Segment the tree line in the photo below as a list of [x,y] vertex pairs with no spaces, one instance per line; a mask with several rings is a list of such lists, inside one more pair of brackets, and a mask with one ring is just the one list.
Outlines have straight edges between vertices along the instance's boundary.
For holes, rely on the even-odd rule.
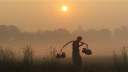
[[115,41],[122,41],[127,42],[128,40],[128,28],[125,26],[120,27],[122,28],[116,28],[114,32],[114,35],[112,35],[112,32],[108,29],[103,29],[97,30],[93,29],[89,29],[85,31],[83,30],[81,26],[78,26],[78,29],[76,31],[72,32],[72,33],[67,30],[64,28],[60,28],[53,30],[44,30],[46,31],[39,30],[35,32],[32,32],[22,31],[17,27],[13,25],[8,25],[10,26],[4,25],[0,25],[0,43],[25,43],[23,42],[28,43],[55,43],[66,42],[71,40],[75,40],[77,36],[82,36],[84,41],[91,43],[105,43]]

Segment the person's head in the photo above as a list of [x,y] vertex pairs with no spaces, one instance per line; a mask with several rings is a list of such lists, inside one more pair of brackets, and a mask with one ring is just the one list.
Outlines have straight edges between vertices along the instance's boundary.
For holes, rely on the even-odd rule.
[[77,40],[79,43],[82,39],[82,37],[80,36],[79,37],[78,35]]

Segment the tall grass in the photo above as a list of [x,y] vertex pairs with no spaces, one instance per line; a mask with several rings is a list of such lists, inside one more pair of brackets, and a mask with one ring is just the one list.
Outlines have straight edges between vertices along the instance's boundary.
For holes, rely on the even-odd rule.
[[15,58],[15,53],[12,48],[8,47],[4,48],[0,46],[0,61],[13,61]]
[[113,62],[114,63],[93,63],[93,62],[82,64],[81,66],[77,67],[74,68],[72,64],[73,63],[67,63],[61,60],[64,60],[62,59],[57,59],[56,56],[57,52],[56,48],[51,46],[48,50],[47,48],[47,53],[44,58],[42,56],[43,60],[39,62],[36,62],[33,60],[35,56],[34,53],[35,53],[34,49],[30,46],[26,45],[27,46],[23,46],[22,51],[23,55],[19,57],[22,57],[20,61],[16,59],[18,55],[17,56],[16,50],[15,52],[12,48],[8,47],[4,47],[6,48],[0,46],[0,72],[128,72],[128,66],[127,53],[127,49],[126,47],[122,47],[124,48],[122,49],[120,54],[115,54],[117,53],[113,51],[113,56],[112,54]]
[[0,46],[0,72],[5,71],[6,71],[8,70],[6,69],[11,70],[12,66],[15,61],[15,55],[16,55],[12,48],[8,47],[4,48]]
[[27,45],[28,46],[25,46],[21,49],[23,49],[23,57],[24,55],[23,62],[26,63],[33,62],[34,52],[33,48],[32,47]]
[[128,62],[127,57],[128,56],[127,53],[128,52],[126,47],[122,47],[124,48],[122,49],[120,54],[115,54],[117,53],[113,52],[113,58],[114,64],[114,68],[116,72],[127,72],[128,70],[128,65],[127,60]]
[[55,47],[51,46],[48,51],[46,48],[46,54],[44,58],[44,61],[49,61],[54,62],[59,60],[57,58],[56,60],[57,51]]
[[[22,48],[23,52],[23,60],[19,61],[15,58],[19,58],[17,56],[16,50],[15,52],[12,48],[8,47],[4,47],[6,48],[0,46],[0,72],[23,72],[21,71],[25,72],[23,71],[28,71],[28,68],[29,70],[32,65],[34,53],[34,51],[32,47],[27,45],[28,46],[26,46]],[[20,59],[22,59],[21,57]]]

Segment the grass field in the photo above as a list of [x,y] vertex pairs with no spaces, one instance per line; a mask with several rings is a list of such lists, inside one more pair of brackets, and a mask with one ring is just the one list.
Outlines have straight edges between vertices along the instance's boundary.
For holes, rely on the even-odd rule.
[[28,46],[23,47],[22,50],[23,55],[18,54],[12,49],[8,47],[5,48],[1,47],[0,48],[0,72],[128,72],[128,67],[127,52],[126,47],[123,47],[123,48],[120,54],[116,54],[114,51],[112,56],[100,57],[87,57],[83,58],[83,62],[81,66],[77,67],[73,67],[71,58],[65,57],[67,58],[62,59],[58,59],[54,56],[56,56],[56,51],[55,49],[51,47],[51,51],[49,51],[47,55],[45,57],[39,58],[35,56],[34,55],[34,49],[30,46],[26,45]]

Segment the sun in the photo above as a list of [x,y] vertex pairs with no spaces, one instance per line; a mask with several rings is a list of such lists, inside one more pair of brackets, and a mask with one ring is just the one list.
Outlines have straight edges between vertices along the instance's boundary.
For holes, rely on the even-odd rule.
[[67,7],[65,6],[63,6],[62,9],[63,11],[67,11]]

